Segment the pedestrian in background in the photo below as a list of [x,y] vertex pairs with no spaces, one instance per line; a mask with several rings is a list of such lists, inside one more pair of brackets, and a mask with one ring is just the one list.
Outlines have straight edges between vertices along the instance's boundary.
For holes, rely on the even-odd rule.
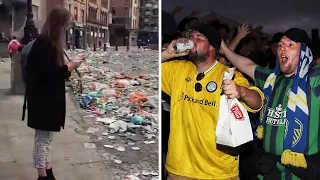
[[39,36],[35,41],[28,55],[26,70],[26,92],[25,96],[27,104],[28,116],[28,127],[35,129],[34,147],[33,154],[34,165],[38,172],[38,180],[55,180],[50,162],[49,152],[51,148],[51,143],[53,138],[54,132],[59,132],[63,128],[65,123],[66,109],[65,80],[71,75],[71,71],[80,66],[82,62],[79,58],[75,58],[70,62],[66,64],[64,61],[63,51],[64,41],[63,35],[69,23],[71,15],[67,9],[60,7],[56,7],[50,12]]
[[14,53],[17,53],[18,49],[20,45],[19,41],[15,39],[17,38],[14,36],[13,36],[11,41],[9,42],[8,46],[8,50],[10,58],[11,58]]

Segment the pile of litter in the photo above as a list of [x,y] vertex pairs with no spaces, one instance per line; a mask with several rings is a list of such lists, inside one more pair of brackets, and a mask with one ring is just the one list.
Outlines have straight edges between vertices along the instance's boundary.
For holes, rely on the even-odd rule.
[[[104,51],[95,51],[97,52],[78,50],[67,52],[70,57],[80,54],[87,54],[88,56],[85,61],[78,69],[82,77],[79,77],[76,73],[72,73],[70,80],[70,84],[74,93],[79,106],[86,114],[84,118],[89,119],[91,125],[85,133],[94,134],[97,139],[83,145],[87,148],[96,148],[96,141],[103,141],[102,145],[104,149],[116,150],[118,152],[125,152],[126,150],[135,151],[143,151],[143,146],[158,145],[158,128],[159,121],[158,116],[159,98],[158,53],[150,50],[146,50],[140,53],[134,52],[125,52],[110,50]],[[115,164],[120,164],[124,162],[115,156],[112,160]],[[157,176],[154,172],[148,175],[145,172],[140,174],[141,176]],[[126,177],[131,179],[138,178],[137,174]],[[130,140],[124,144],[120,139],[125,138]],[[82,93],[80,90],[82,86]]]

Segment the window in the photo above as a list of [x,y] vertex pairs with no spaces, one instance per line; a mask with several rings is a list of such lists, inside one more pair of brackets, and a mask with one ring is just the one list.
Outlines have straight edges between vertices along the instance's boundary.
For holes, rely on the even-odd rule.
[[135,0],[135,2],[133,3],[137,4],[137,0]]
[[71,11],[71,5],[70,3],[68,7],[69,11],[70,13]]
[[76,7],[74,7],[74,17],[75,21],[78,21],[78,8]]
[[32,9],[33,17],[34,20],[38,20],[38,6],[32,5]]
[[81,10],[81,22],[84,23],[84,10]]
[[126,5],[125,9],[127,10],[128,8]]
[[116,12],[115,7],[112,7],[112,13],[114,16]]
[[89,17],[92,21],[94,17],[93,9],[91,6],[89,9]]
[[106,21],[106,12],[102,12],[101,21],[103,23],[107,22]]
[[88,19],[91,19],[91,7],[89,7],[88,12]]
[[91,6],[90,8],[90,18],[92,21],[93,17],[93,10]]

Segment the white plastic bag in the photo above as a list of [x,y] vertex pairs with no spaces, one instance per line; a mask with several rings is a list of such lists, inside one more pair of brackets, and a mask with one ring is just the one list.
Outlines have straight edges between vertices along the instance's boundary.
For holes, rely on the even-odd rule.
[[[231,147],[236,147],[253,140],[253,135],[250,120],[248,114],[246,110],[240,102],[236,99],[228,99],[226,95],[221,95],[217,127],[216,128],[216,143],[219,144]],[[231,69],[231,72],[225,72],[223,79],[232,79],[234,73]]]

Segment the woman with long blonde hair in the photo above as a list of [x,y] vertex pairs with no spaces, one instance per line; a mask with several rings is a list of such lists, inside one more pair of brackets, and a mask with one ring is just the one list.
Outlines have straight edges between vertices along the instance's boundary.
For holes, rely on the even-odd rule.
[[75,58],[70,62],[65,64],[63,53],[64,40],[63,36],[71,18],[69,11],[61,7],[57,7],[52,9],[48,16],[46,21],[43,26],[41,33],[34,43],[28,55],[26,69],[26,98],[28,114],[28,127],[35,129],[34,147],[33,154],[34,165],[38,172],[38,180],[55,180],[52,169],[49,153],[54,132],[58,132],[64,127],[65,121],[66,111],[65,80],[71,75],[71,71],[81,65],[83,59]]

